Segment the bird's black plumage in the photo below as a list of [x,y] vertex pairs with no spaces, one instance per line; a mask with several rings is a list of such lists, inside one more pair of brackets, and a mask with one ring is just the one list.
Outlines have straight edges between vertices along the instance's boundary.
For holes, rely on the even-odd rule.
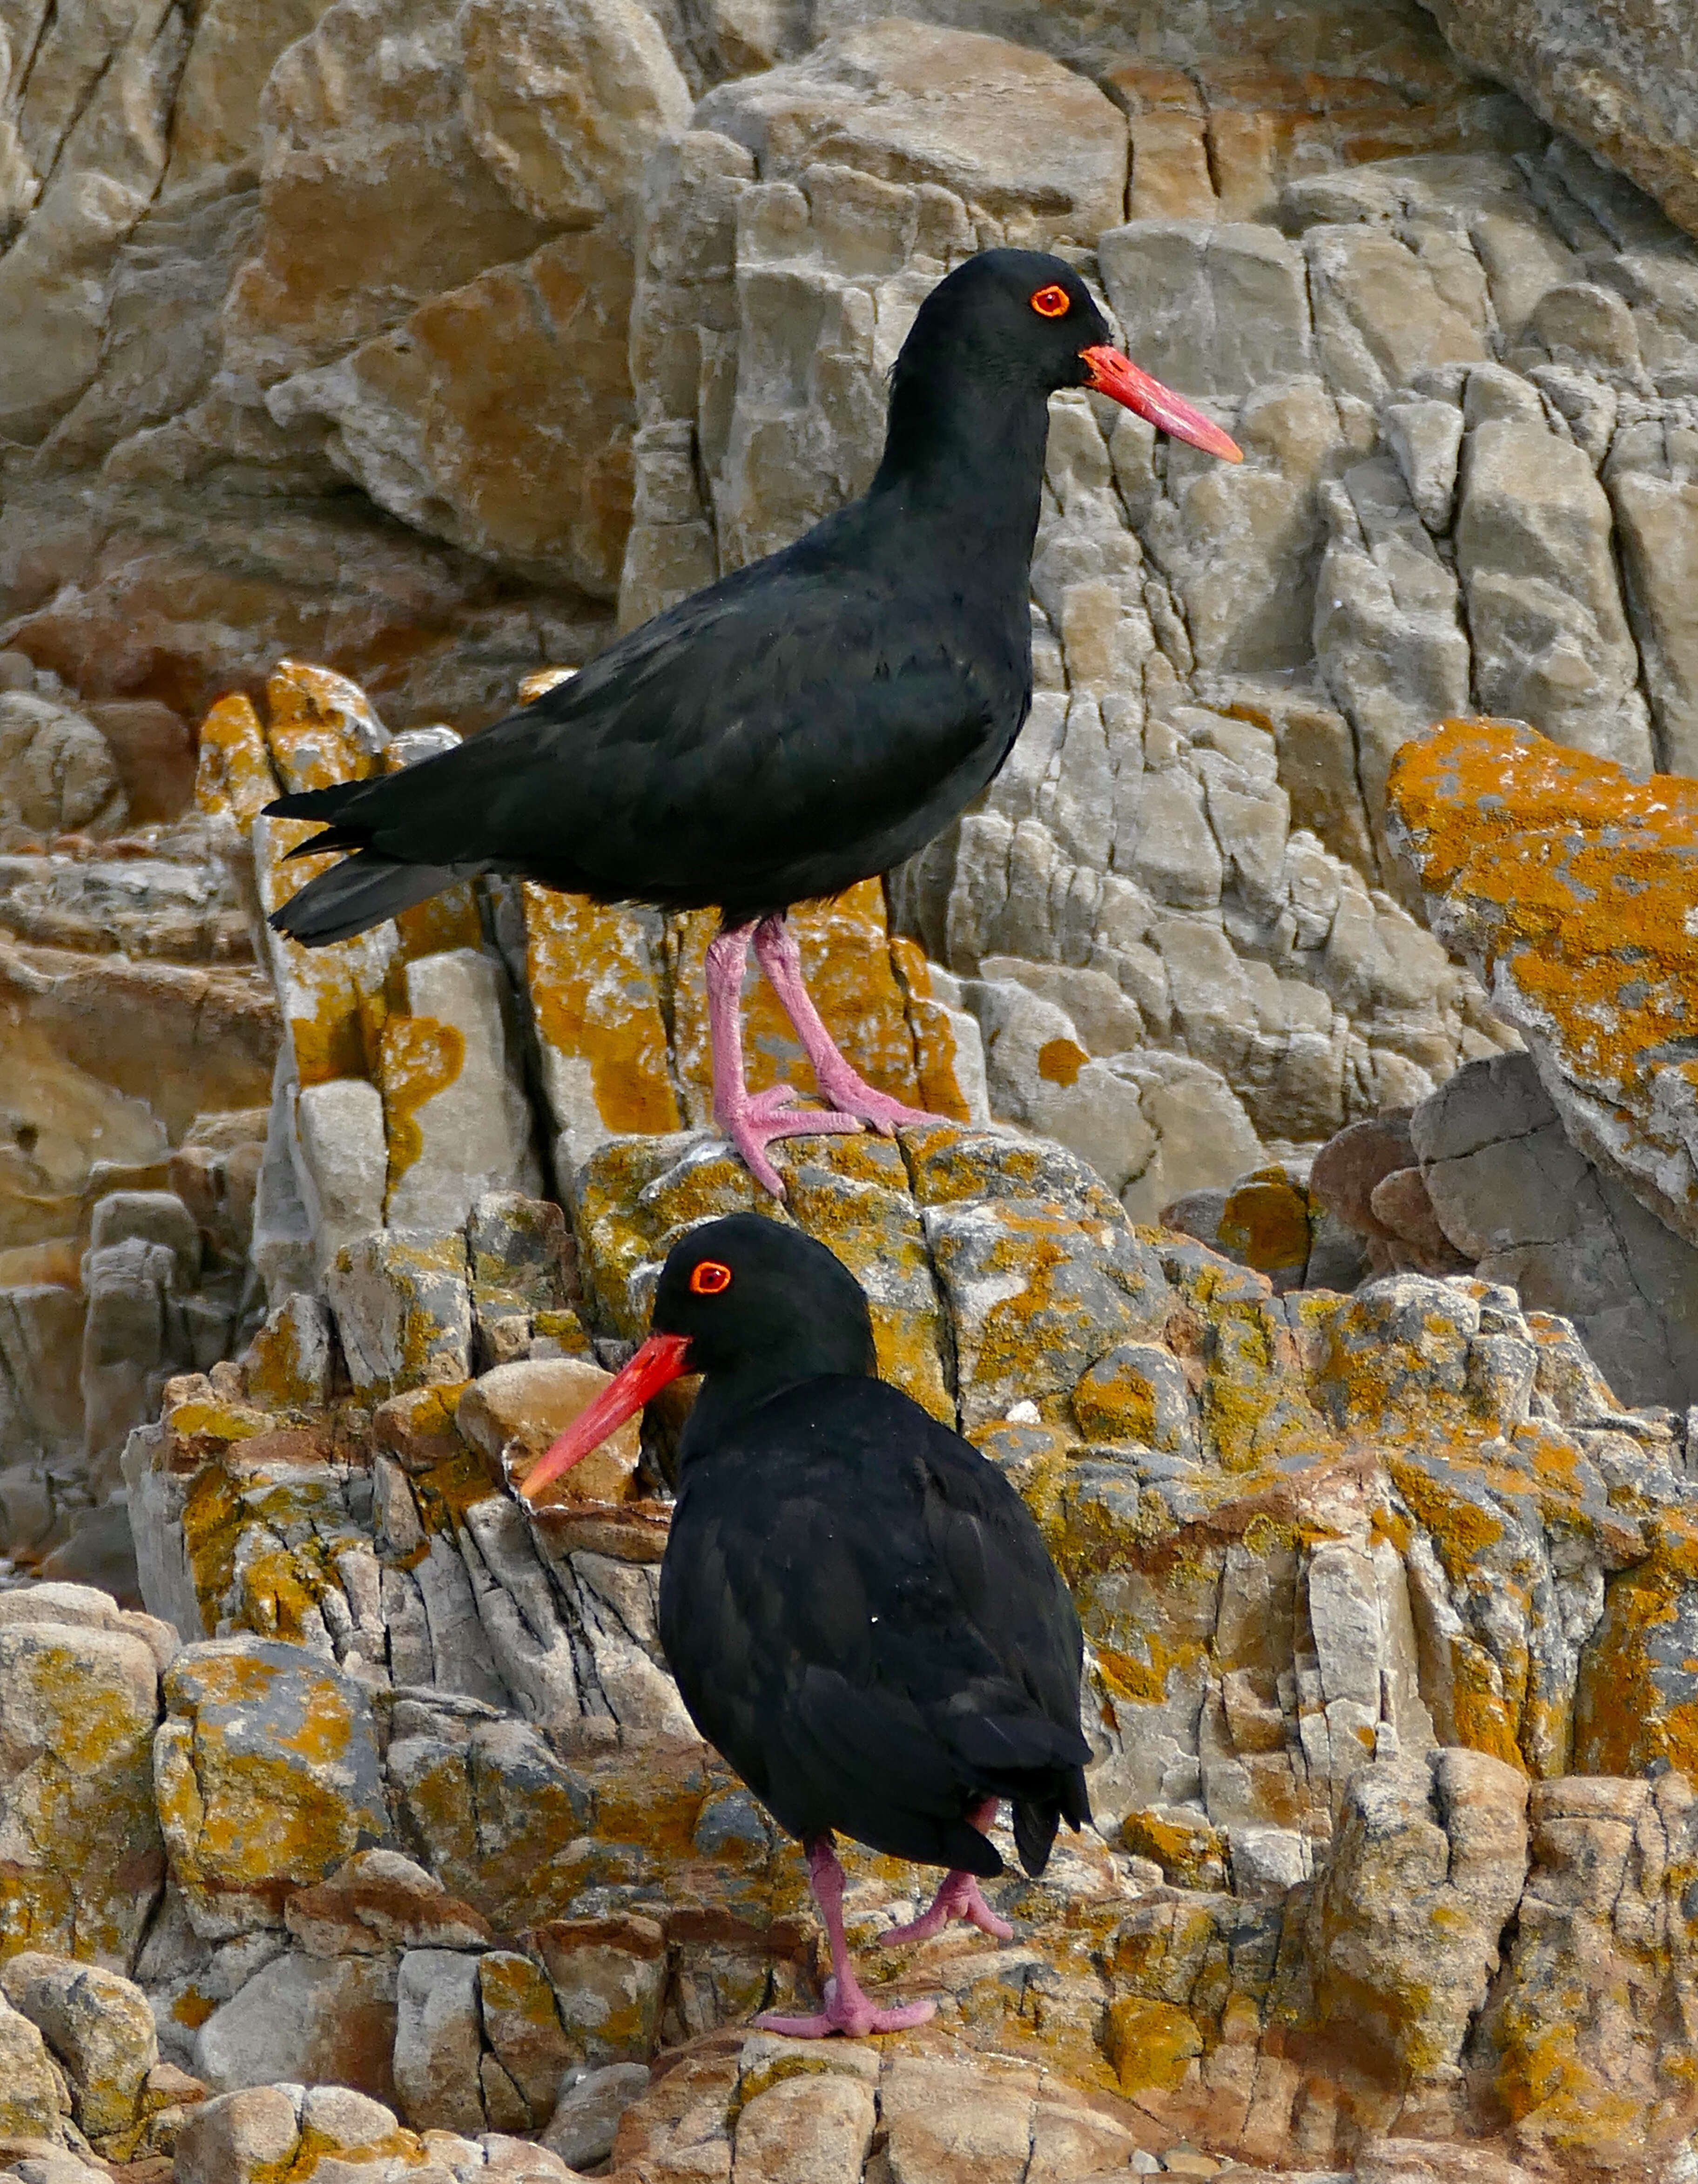
[[[788,548],[725,578],[621,638],[575,677],[454,750],[388,777],[283,797],[270,811],[329,825],[306,849],[355,853],[300,889],[273,922],[309,944],[345,938],[462,875],[500,871],[606,900],[640,900],[675,910],[719,905],[732,926],[885,872],[933,838],[997,774],[1031,702],[1028,565],[1038,521],[1049,393],[1090,380],[1083,354],[1110,332],[1083,283],[1063,261],[1041,253],[996,250],[966,262],[927,298],[894,374],[886,450],[869,491]],[[1029,299],[1047,283],[1066,292],[1061,316],[1037,316]]]
[[1013,1929],[983,1902],[977,1880],[1004,1870],[988,1835],[998,1800],[1012,1802],[1016,1847],[1028,1874],[1044,1870],[1061,1820],[1077,1827],[1089,1819],[1080,1714],[1083,1635],[1072,1601],[1025,1504],[994,1465],[877,1374],[871,1320],[864,1292],[829,1250],[780,1221],[745,1213],[699,1225],[671,1249],[657,1284],[649,1336],[593,1405],[544,1455],[525,1483],[527,1496],[571,1466],[668,1380],[688,1370],[704,1376],[679,1447],[679,1490],[659,1585],[660,1640],[693,1720],[804,1849],[833,1964],[820,2013],[760,2018],[772,2030],[802,2037],[904,2030],[931,2015],[929,2001],[879,2007],[856,1981],[843,1924],[843,1873],[832,1845],[838,1831],[886,1853],[950,1869],[928,1910],[882,1937],[895,1946],[924,1940],[958,1918],[1005,1940]]
[[[706,1376],[680,1444],[678,1496],[660,1582],[660,1636],[692,1719],[789,1832],[804,1841],[838,1830],[888,1854],[994,1876],[1002,1861],[967,1815],[990,1797],[1012,1801],[1022,1863],[1041,1872],[1061,1819],[1076,1826],[1088,1818],[1079,1716],[1082,1638],[1076,1611],[1026,1504],[995,1467],[903,1393],[877,1379],[865,1294],[829,1250],[785,1224],[741,1214],[694,1229],[668,1256],[652,1313],[656,1333],[689,1338],[688,1368]],[[696,1295],[690,1276],[706,1260],[724,1265],[733,1277],[721,1294]]]
[[1079,1728],[1080,1632],[1073,1607],[1023,1502],[991,1464],[899,1392],[873,1379],[821,1375],[788,1388],[731,1422],[707,1446],[685,1434],[677,1507],[660,1584],[660,1636],[693,1719],[793,1836],[804,1841],[836,1830],[893,1856],[996,1875],[1002,1860],[966,1815],[988,1796],[1012,1800],[1022,1864],[1041,1872],[1061,1817],[1077,1825],[1088,1816],[1082,1766],[1088,1753]]

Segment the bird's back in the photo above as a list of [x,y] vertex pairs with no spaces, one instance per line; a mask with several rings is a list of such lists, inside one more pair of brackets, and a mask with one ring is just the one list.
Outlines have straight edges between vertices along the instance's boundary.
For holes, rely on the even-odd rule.
[[389,777],[282,800],[281,812],[331,821],[326,844],[444,872],[499,870],[600,898],[753,915],[842,889],[892,866],[932,839],[992,777],[1010,748],[1030,700],[1030,644],[1023,555],[1014,550],[975,556],[936,550],[934,530],[862,499],[793,546],[709,588],[618,641],[580,674],[454,750]]

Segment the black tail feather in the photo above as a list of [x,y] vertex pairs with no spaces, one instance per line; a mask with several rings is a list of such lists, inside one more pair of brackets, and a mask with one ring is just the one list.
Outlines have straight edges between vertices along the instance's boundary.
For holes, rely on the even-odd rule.
[[307,946],[317,946],[351,938],[440,892],[464,876],[448,868],[400,862],[371,850],[362,850],[327,872],[315,877],[270,917],[272,927]]
[[1016,1847],[1022,1869],[1033,1878],[1042,1874],[1047,1865],[1059,1825],[1060,1810],[1052,1799],[1040,1802],[1016,1802],[1013,1807],[1013,1825]]
[[373,785],[370,782],[349,781],[314,789],[289,793],[268,803],[264,807],[265,816],[298,819],[315,819],[328,822],[337,818]]
[[1052,1850],[1060,1822],[1063,1818],[1074,1832],[1092,1819],[1083,1769],[1075,1769],[1064,1777],[1057,1787],[1059,1794],[1033,1799],[1016,1799],[1013,1803],[1013,1827],[1020,1862],[1027,1874],[1036,1878],[1044,1870]]

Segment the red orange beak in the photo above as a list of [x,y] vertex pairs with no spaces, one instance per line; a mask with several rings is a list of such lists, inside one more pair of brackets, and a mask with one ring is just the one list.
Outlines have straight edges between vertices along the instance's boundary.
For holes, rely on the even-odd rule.
[[527,1500],[533,1500],[537,1491],[580,1461],[640,1409],[663,1387],[686,1372],[689,1337],[665,1334],[650,1335],[603,1391],[546,1451],[525,1479],[521,1491]]
[[1080,352],[1091,373],[1089,388],[1106,396],[1173,436],[1225,460],[1236,463],[1242,460],[1242,452],[1235,442],[1203,415],[1111,347],[1100,344]]

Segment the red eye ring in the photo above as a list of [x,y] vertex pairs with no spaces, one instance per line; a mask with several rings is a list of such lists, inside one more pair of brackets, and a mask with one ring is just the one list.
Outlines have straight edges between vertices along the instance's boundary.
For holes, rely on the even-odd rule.
[[1044,286],[1033,293],[1029,300],[1032,310],[1046,318],[1058,318],[1066,314],[1072,308],[1072,299],[1066,289],[1057,282]]
[[688,1286],[692,1292],[699,1295],[714,1295],[723,1292],[731,1285],[732,1279],[732,1269],[722,1262],[708,1259],[698,1264],[690,1273]]

